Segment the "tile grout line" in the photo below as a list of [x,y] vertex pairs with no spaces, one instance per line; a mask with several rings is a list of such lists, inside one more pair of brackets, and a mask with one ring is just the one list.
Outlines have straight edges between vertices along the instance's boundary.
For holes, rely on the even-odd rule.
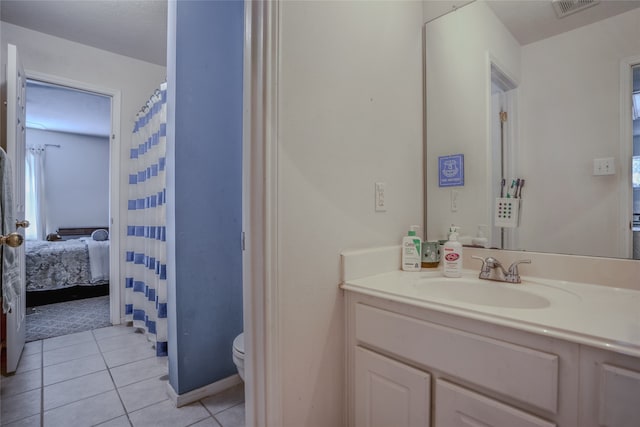
[[103,360],[107,369],[108,374],[112,382],[115,391],[121,404],[124,411],[124,415],[125,415],[130,426],[134,425],[133,424],[129,416],[129,413],[123,401],[117,386],[112,376],[111,369],[108,365],[104,356],[102,350],[99,345],[97,339],[92,330],[92,334],[97,345],[99,350],[99,353]]
[[219,427],[223,427],[222,425],[208,409],[202,402],[201,400],[196,401],[202,405],[203,406],[205,410],[209,415],[209,416],[190,424],[185,427],[190,427],[195,425],[207,419],[207,418],[211,418]]
[[40,378],[41,382],[40,389],[40,427],[44,427],[44,341],[40,339],[40,349],[41,363],[40,372],[41,370]]

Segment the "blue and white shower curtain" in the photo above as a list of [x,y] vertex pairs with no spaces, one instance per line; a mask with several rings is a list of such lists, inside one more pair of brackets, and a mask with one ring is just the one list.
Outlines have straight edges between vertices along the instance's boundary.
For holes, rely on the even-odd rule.
[[137,116],[132,139],[129,164],[129,187],[126,248],[125,301],[126,321],[133,321],[133,326],[145,330],[149,340],[155,342],[156,356],[167,356],[167,328],[166,239],[166,178],[165,167],[166,145],[166,83],[163,83]]

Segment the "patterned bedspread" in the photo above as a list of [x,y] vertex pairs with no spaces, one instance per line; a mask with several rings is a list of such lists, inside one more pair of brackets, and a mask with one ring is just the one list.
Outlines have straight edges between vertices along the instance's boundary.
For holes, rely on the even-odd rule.
[[76,286],[90,286],[108,283],[108,279],[92,280],[91,268],[87,243],[87,239],[82,238],[63,241],[25,241],[26,249],[26,291],[34,291],[53,290]]

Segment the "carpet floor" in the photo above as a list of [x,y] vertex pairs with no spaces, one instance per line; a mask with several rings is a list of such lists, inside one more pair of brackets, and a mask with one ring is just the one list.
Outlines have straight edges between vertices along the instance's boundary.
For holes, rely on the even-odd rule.
[[26,342],[34,341],[79,332],[110,326],[109,295],[97,297],[27,308],[26,323]]

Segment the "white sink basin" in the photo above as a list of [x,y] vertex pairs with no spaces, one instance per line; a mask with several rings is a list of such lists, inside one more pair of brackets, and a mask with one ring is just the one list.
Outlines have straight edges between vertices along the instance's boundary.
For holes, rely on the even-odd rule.
[[551,304],[548,298],[527,291],[519,287],[524,285],[501,283],[477,279],[459,278],[438,279],[428,278],[415,284],[434,298],[453,300],[469,304],[508,308],[529,309],[538,309],[547,307]]
[[549,307],[552,303],[571,303],[580,300],[579,296],[572,292],[550,285],[524,279],[522,284],[515,284],[485,280],[474,277],[450,278],[429,274],[421,276],[418,280],[413,282],[411,293],[417,296],[422,295],[431,299],[446,300],[459,303],[483,306],[513,309],[541,309]]

